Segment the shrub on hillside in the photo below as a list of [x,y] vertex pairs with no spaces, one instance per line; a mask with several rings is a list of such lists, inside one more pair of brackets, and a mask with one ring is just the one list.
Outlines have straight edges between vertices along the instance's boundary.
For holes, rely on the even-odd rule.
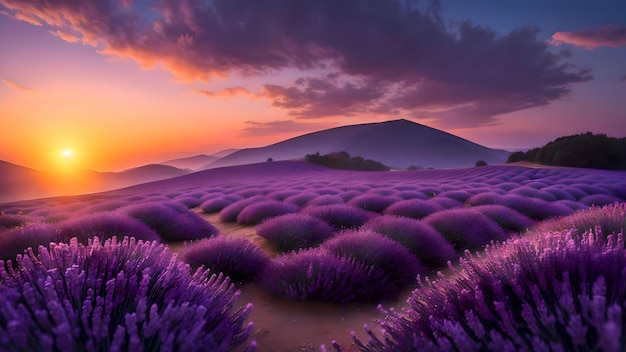
[[448,261],[456,258],[457,254],[452,244],[447,241],[434,229],[421,221],[415,219],[397,216],[387,215],[375,218],[363,225],[362,229],[369,229],[373,231],[384,235],[401,244],[411,251],[423,264],[433,268],[445,266]]
[[1,345],[8,350],[47,351],[99,350],[124,351],[156,350],[215,351],[227,351],[242,345],[251,333],[252,325],[243,326],[252,306],[236,310],[235,305],[238,294],[228,280],[216,275],[209,277],[208,271],[190,272],[189,267],[172,256],[164,245],[125,238],[121,243],[115,239],[101,243],[96,237],[86,246],[73,239],[69,244],[51,244],[50,249],[40,246],[38,256],[31,252],[17,261],[18,271],[0,260],[0,317]]
[[198,214],[188,209],[183,205],[176,203],[160,203],[148,202],[129,206],[119,209],[119,212],[141,221],[157,233],[163,239],[167,241],[180,241],[201,239],[217,235],[218,231],[215,227],[207,222]]
[[258,275],[262,272],[269,259],[265,253],[257,246],[245,238],[224,236],[218,236],[208,239],[204,239],[185,246],[180,253],[181,259],[189,264],[194,268],[202,267],[210,269],[211,273],[222,273],[230,278],[232,282],[239,283],[256,279]]
[[358,156],[352,158],[346,151],[327,154],[321,156],[319,153],[306,155],[305,160],[312,164],[322,165],[330,168],[351,170],[368,171],[387,171],[391,169],[381,163],[372,160],[363,158]]
[[441,234],[448,241],[454,245],[456,252],[462,252],[467,249],[472,250],[480,249],[483,246],[491,241],[496,241],[503,240],[505,236],[502,230],[494,221],[474,210],[470,209],[449,209],[432,214],[423,219],[425,223],[431,226]]
[[329,225],[323,221],[315,217],[304,214],[287,214],[267,220],[255,228],[258,235],[264,238],[280,251],[289,251],[316,246],[333,235],[334,229]]
[[283,202],[294,204],[300,206],[302,206],[312,199],[317,197],[320,196],[316,193],[312,191],[306,191],[291,196],[286,198]]
[[295,205],[278,201],[270,200],[252,203],[254,204],[247,205],[237,216],[237,223],[247,225],[256,225],[268,219],[278,216],[298,212],[299,208]]
[[560,137],[540,148],[535,148],[525,152],[515,152],[510,155],[507,163],[525,160],[542,164],[547,165],[588,168],[620,170],[626,169],[626,138],[618,138],[608,137],[604,134],[595,135],[590,132],[582,134]]

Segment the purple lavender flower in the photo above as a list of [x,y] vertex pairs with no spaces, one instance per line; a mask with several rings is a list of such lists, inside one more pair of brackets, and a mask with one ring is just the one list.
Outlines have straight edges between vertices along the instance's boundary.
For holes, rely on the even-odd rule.
[[379,217],[375,218],[363,225],[362,229],[370,229],[375,232],[382,234],[401,244],[411,251],[422,263],[432,268],[444,267],[448,261],[457,258],[457,254],[452,244],[447,241],[435,230],[430,226],[421,221],[409,218],[389,215]]
[[87,243],[87,239],[96,236],[106,239],[113,237],[120,239],[126,236],[134,237],[138,239],[149,241],[161,241],[161,237],[146,225],[140,221],[125,215],[117,213],[104,212],[104,213],[91,214],[67,220],[57,224],[61,237],[65,242],[71,238],[76,237],[80,243]]
[[599,233],[588,232],[583,235],[568,231],[554,234],[540,232],[527,238],[514,239],[489,249],[482,257],[468,257],[462,260],[460,269],[452,268],[453,272],[433,282],[426,280],[408,301],[408,307],[401,312],[380,310],[388,316],[379,322],[383,331],[379,336],[366,326],[367,337],[365,341],[354,335],[354,341],[362,351],[439,351],[512,350],[623,351],[626,347],[623,337],[626,315],[623,303],[626,298],[626,254],[623,235],[605,237]]
[[258,224],[268,219],[278,216],[291,213],[295,213],[299,210],[298,206],[280,201],[268,200],[253,203],[248,205],[240,211],[237,217],[237,221],[239,224],[252,225]]
[[369,194],[364,194],[355,197],[348,201],[348,204],[373,212],[381,213],[388,207],[393,204],[403,199],[396,197],[387,195]]
[[210,237],[218,234],[218,230],[199,215],[179,203],[163,202],[146,202],[133,205],[119,209],[120,213],[127,215],[140,221],[145,224],[153,230],[162,238],[167,241],[179,241],[200,239]]
[[345,258],[321,249],[316,248],[287,254],[279,256],[272,260],[262,275],[261,283],[264,288],[276,295],[291,300],[329,301],[341,303],[350,302],[367,302],[375,300],[378,295],[379,287],[385,287],[386,281],[382,271],[359,262]]
[[344,229],[355,228],[360,226],[375,216],[374,214],[354,206],[346,204],[331,204],[333,205],[315,206],[309,206],[301,210],[301,213],[313,216],[322,220],[329,224],[338,230]]
[[333,227],[321,220],[312,216],[304,214],[287,214],[267,220],[255,228],[258,235],[264,238],[280,251],[287,251],[316,246],[333,235],[334,231]]
[[188,263],[194,268],[202,266],[211,270],[212,273],[223,273],[230,277],[231,281],[238,283],[253,280],[262,272],[269,259],[260,248],[245,238],[224,236],[217,236],[209,239],[204,239],[185,246],[182,250],[180,254],[182,260]]
[[387,208],[383,213],[389,215],[394,215],[412,218],[416,219],[420,219],[444,209],[441,205],[424,200],[420,199],[410,199],[397,202]]
[[398,294],[409,285],[415,282],[416,274],[428,271],[413,254],[405,247],[396,241],[370,230],[349,230],[323,243],[321,247],[343,258],[351,259],[368,267],[378,268],[383,272],[386,284],[378,287],[376,298],[381,300],[397,298]]
[[115,237],[102,244],[95,236],[86,246],[73,239],[68,243],[51,244],[49,249],[41,245],[38,256],[31,251],[17,260],[18,271],[0,260],[0,340],[5,349],[34,351],[55,350],[143,350],[228,351],[243,345],[250,334],[252,325],[244,326],[251,307],[235,308],[238,292],[223,275],[208,276],[208,271],[191,272],[189,266],[179,261],[162,245],[125,238],[119,243]]
[[220,196],[208,199],[202,202],[200,206],[201,210],[205,213],[210,214],[219,212],[226,207],[233,203],[243,199],[243,198],[238,196],[232,195],[228,195],[226,196]]
[[453,244],[458,253],[468,249],[472,250],[480,248],[491,241],[497,241],[505,239],[504,233],[498,225],[487,217],[472,209],[450,209],[431,214],[422,220],[429,225],[442,234],[445,239]]
[[60,234],[51,226],[44,224],[29,224],[24,226],[2,231],[0,231],[0,259],[9,260],[14,260],[18,254],[23,254],[26,249],[30,247],[36,250],[41,245],[47,245],[51,242],[60,241]]

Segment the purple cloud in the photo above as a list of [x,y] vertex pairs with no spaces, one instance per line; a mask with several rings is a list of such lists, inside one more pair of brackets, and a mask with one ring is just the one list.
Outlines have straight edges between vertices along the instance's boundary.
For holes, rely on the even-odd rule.
[[[538,29],[523,28],[504,35],[470,23],[464,23],[452,28],[443,21],[436,2],[426,10],[400,1],[388,0],[361,1],[357,0],[217,0],[210,2],[187,0],[163,0],[150,9],[143,9],[137,1],[108,1],[0,0],[11,16],[33,23],[46,24],[62,39],[98,46],[104,54],[131,58],[147,68],[161,65],[182,80],[207,80],[235,73],[262,76],[288,69],[304,70],[303,77],[288,85],[265,84],[256,96],[270,100],[273,106],[289,110],[290,114],[299,118],[312,118],[366,114],[425,114],[446,124],[473,126],[492,123],[498,114],[549,104],[569,94],[571,85],[592,79],[588,71],[576,69],[564,61],[568,56],[566,52],[551,53],[547,43],[537,40]],[[214,92],[198,92],[210,96]]]
[[570,44],[591,50],[601,46],[614,47],[626,46],[626,26],[609,24],[599,29],[593,29],[574,32],[557,32],[551,36],[550,44],[555,45]]

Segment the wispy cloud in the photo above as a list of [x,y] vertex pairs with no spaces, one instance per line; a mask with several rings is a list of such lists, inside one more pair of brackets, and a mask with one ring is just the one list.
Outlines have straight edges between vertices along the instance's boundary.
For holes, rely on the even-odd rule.
[[[537,39],[538,29],[522,28],[503,34],[468,22],[453,26],[444,22],[436,1],[424,9],[409,1],[315,0],[288,1],[280,0],[215,0],[210,2],[191,0],[163,0],[148,11],[138,2],[126,1],[0,0],[13,17],[49,25],[60,38],[98,46],[104,54],[131,58],[146,68],[162,66],[181,80],[208,80],[237,73],[260,77],[286,70],[303,72],[287,85],[266,84],[259,87],[261,93],[250,94],[242,89],[196,92],[212,97],[244,94],[256,98],[268,99],[274,107],[288,110],[291,115],[300,118],[320,118],[339,115],[357,115],[365,113],[412,113],[431,110],[439,119],[451,122],[464,120],[463,125],[476,126],[490,123],[497,114],[549,104],[569,94],[572,85],[593,79],[588,71],[577,69],[567,62],[567,52],[552,53],[545,42]],[[471,107],[471,111],[450,109],[457,106]]]
[[1,82],[8,87],[17,91],[29,94],[34,94],[36,93],[32,90],[16,83],[5,79],[1,79]]
[[623,26],[610,24],[598,29],[593,29],[574,32],[557,32],[552,35],[550,42],[553,45],[570,44],[590,50],[603,46],[608,47],[615,47],[626,46],[626,26]]
[[245,88],[241,87],[229,87],[218,90],[214,91],[194,89],[193,92],[213,98],[220,97],[231,97],[240,96],[257,97],[257,94],[251,92]]
[[249,137],[256,136],[261,136],[291,133],[298,133],[309,132],[334,127],[337,125],[333,123],[317,122],[319,123],[304,123],[291,120],[276,120],[267,122],[249,121],[245,122],[246,127],[241,130],[243,136]]

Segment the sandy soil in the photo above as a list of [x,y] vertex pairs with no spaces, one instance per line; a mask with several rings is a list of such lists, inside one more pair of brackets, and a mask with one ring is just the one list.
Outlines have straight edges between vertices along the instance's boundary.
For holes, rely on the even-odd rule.
[[[334,339],[339,343],[344,351],[358,351],[352,340],[351,332],[355,332],[360,338],[365,339],[366,335],[362,325],[368,323],[374,332],[381,330],[374,321],[385,317],[376,307],[376,304],[336,304],[325,302],[311,302],[289,301],[270,294],[255,284],[245,284],[240,287],[241,293],[240,299],[242,306],[250,302],[255,306],[248,320],[254,322],[254,331],[250,339],[256,340],[259,352],[272,351],[294,352],[319,351],[320,345],[324,344],[333,352],[331,344]],[[218,214],[210,215],[200,213],[200,215],[220,230],[223,235],[244,237],[256,244],[272,257],[277,254],[262,237],[256,235],[254,227],[220,222]],[[407,290],[398,301],[382,303],[385,309],[392,308],[401,309],[412,290]]]

